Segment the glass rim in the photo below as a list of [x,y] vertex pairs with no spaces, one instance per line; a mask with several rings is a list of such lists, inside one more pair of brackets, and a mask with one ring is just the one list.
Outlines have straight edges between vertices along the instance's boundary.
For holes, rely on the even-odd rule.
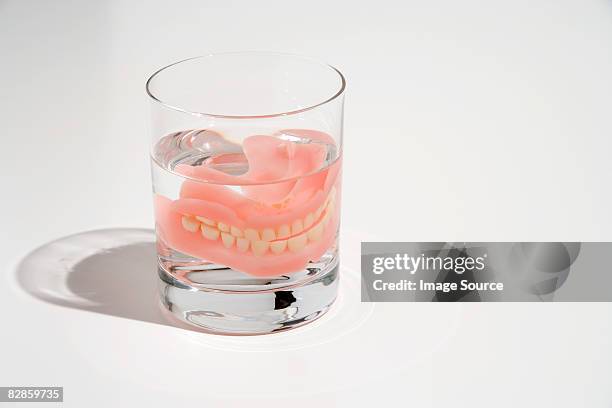
[[[315,109],[335,100],[343,94],[346,88],[346,79],[340,70],[331,65],[314,58],[297,54],[278,52],[256,51],[231,51],[229,52],[209,53],[183,59],[164,66],[155,71],[147,80],[145,86],[147,94],[152,100],[169,109],[194,116],[203,117],[208,117],[224,119],[260,119],[294,115]],[[229,55],[246,55],[250,54],[257,55],[262,55],[288,57],[305,60],[328,68],[335,72],[339,77],[341,82],[338,90],[330,97],[320,102],[303,108],[282,112],[266,114],[250,115],[230,115],[214,113],[192,111],[164,101],[151,90],[151,82],[164,71],[182,63],[210,57]]]

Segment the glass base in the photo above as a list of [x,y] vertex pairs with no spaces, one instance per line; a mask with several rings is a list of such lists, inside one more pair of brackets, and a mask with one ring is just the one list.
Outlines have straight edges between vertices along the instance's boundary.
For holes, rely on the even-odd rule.
[[189,273],[179,275],[168,272],[163,261],[159,263],[160,295],[162,304],[175,318],[211,333],[233,335],[255,335],[272,333],[287,330],[301,326],[313,321],[324,314],[336,299],[338,287],[338,257],[334,256],[322,262],[311,264],[302,272],[288,276],[264,278],[247,277],[243,274],[222,266],[210,264],[201,265],[201,270],[195,270],[191,264]]

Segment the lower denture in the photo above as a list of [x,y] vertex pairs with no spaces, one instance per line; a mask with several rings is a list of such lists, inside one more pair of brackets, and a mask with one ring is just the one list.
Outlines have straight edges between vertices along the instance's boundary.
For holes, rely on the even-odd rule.
[[299,252],[306,247],[308,242],[316,242],[320,240],[334,206],[335,198],[335,188],[330,192],[330,197],[322,207],[316,220],[314,214],[309,213],[303,222],[299,219],[294,221],[291,228],[285,225],[275,228],[266,228],[259,231],[252,228],[245,229],[244,236],[242,230],[236,227],[201,216],[196,216],[187,214],[183,215],[181,224],[186,231],[194,233],[200,230],[203,237],[212,241],[220,239],[226,248],[232,248],[237,240],[242,239],[240,251],[244,252],[250,248],[255,255],[262,256],[270,249],[273,254],[279,255],[287,249],[292,252]]

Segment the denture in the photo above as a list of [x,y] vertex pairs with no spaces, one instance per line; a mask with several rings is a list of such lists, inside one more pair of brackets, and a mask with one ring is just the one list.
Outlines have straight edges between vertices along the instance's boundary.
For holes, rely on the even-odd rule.
[[[248,162],[248,171],[240,175],[231,175],[209,166],[178,165],[174,171],[185,177],[177,200],[173,200],[161,195],[154,197],[158,237],[165,245],[186,254],[235,269],[254,276],[277,276],[303,270],[310,261],[318,261],[335,243],[339,222],[340,158],[326,166],[327,146],[334,143],[329,135],[314,130],[292,129],[279,132],[302,138],[295,141],[267,135],[256,135],[245,138],[242,149]],[[299,140],[311,140],[309,144]]]

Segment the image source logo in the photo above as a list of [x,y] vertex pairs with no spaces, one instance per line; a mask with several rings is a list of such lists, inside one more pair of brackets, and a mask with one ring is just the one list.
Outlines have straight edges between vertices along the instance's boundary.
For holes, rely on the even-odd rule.
[[416,274],[419,271],[452,271],[458,274],[462,274],[474,270],[481,271],[485,269],[485,260],[487,254],[475,257],[469,256],[459,257],[443,256],[427,256],[423,253],[416,257],[405,253],[403,254],[397,254],[393,257],[375,257],[372,263],[373,267],[371,271],[375,274],[381,274],[386,271],[392,270],[405,271],[412,275]]
[[361,256],[362,283],[361,288],[362,302],[403,302],[407,301],[428,302],[541,301],[612,301],[612,274],[608,273],[608,255],[612,250],[611,242],[484,242],[363,242]]

